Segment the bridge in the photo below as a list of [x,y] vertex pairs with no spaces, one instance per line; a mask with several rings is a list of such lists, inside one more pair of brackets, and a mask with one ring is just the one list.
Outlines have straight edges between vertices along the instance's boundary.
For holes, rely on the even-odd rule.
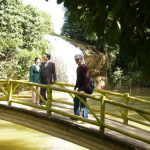
[[[0,119],[13,122],[46,133],[66,140],[93,150],[116,150],[143,149],[150,149],[150,110],[149,112],[150,105],[150,101],[133,97],[126,93],[125,94],[96,89],[92,95],[85,94],[81,94],[78,92],[73,90],[74,85],[69,84],[65,83],[57,83],[50,85],[45,85],[33,83],[27,81],[17,80],[0,80]],[[74,96],[77,96],[82,103],[84,103],[89,110],[90,114],[88,119],[73,115],[73,104],[72,100]],[[32,103],[31,91],[34,91],[39,97],[42,101],[44,105],[39,105]],[[40,95],[41,94],[32,87],[34,86],[41,87],[47,89],[47,101]],[[80,97],[85,96],[88,98],[88,103],[85,103],[83,99]],[[82,121],[80,124],[75,119]]]

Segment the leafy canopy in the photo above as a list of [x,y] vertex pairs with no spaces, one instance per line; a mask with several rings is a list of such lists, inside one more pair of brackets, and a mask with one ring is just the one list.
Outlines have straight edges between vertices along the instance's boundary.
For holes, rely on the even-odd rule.
[[45,14],[40,12],[36,9],[27,4],[27,6],[23,5],[21,1],[19,0],[1,0],[0,3],[0,57],[0,78],[16,78],[14,79],[26,78],[28,73],[29,68],[28,68],[34,59],[34,57],[40,55],[47,47],[46,41],[43,39],[43,35],[52,33],[53,31],[52,23],[50,17],[49,17]]
[[103,53],[106,45],[110,46],[114,46],[118,45],[120,54],[123,59],[124,64],[120,67],[126,66],[125,71],[135,72],[140,71],[140,73],[146,80],[149,79],[150,73],[149,67],[150,65],[150,49],[149,51],[150,43],[150,0],[106,0],[108,1],[100,0],[77,0],[73,1],[67,0],[57,0],[58,5],[63,2],[65,6],[71,15],[70,14],[70,19],[75,20],[81,22],[86,25],[88,33],[92,33],[95,32],[98,40],[98,44],[97,49]]

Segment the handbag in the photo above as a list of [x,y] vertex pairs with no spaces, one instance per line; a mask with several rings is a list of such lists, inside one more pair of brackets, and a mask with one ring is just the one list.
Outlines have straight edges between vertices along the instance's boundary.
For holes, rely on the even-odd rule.
[[94,90],[95,86],[94,80],[92,79],[90,79],[88,85],[87,86],[86,93],[88,94],[92,94]]

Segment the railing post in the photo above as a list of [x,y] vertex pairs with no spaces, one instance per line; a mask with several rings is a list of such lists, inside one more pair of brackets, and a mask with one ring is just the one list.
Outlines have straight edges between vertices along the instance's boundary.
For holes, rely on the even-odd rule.
[[[128,109],[126,108],[124,109],[123,118],[123,124],[129,125],[128,124]],[[124,102],[127,106],[128,105],[129,99],[129,93],[125,93],[125,98]]]
[[100,111],[100,132],[103,133],[104,133],[105,125],[105,105],[104,96],[101,96],[100,107],[101,108]]
[[47,94],[47,104],[46,102],[47,114],[50,115],[51,115],[51,111],[52,103],[52,90],[50,85],[48,85]]
[[12,82],[8,81],[8,106],[11,106],[11,102],[12,94]]

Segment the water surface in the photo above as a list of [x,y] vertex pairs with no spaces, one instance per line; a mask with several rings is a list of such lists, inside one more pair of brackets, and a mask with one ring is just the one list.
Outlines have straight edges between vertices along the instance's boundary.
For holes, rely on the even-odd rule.
[[46,134],[29,128],[6,121],[0,120],[0,150],[88,150],[85,148],[72,143]]

